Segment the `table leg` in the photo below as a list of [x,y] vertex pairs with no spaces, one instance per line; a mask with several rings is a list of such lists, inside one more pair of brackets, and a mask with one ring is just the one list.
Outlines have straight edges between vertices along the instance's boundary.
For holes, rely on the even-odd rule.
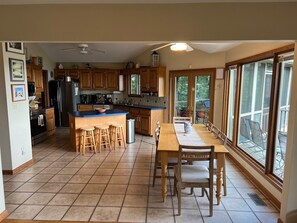
[[217,156],[217,178],[216,182],[217,186],[216,196],[217,200],[217,204],[219,205],[222,197],[222,181],[223,183],[222,177],[224,165],[225,159],[225,154],[221,153],[218,153]]
[[168,154],[165,152],[160,152],[161,158],[161,162],[162,174],[161,178],[162,186],[162,192],[163,202],[166,202],[167,192],[167,163],[168,165],[167,160]]

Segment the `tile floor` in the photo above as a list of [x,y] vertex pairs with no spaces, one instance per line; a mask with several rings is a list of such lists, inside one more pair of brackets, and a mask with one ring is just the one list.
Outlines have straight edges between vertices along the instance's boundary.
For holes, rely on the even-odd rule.
[[[119,148],[110,152],[106,150],[99,154],[88,153],[84,156],[79,155],[74,152],[70,152],[68,134],[67,129],[58,129],[56,134],[43,143],[36,145],[33,149],[34,164],[15,176],[4,175],[4,182],[6,207],[9,212],[8,219],[58,220],[67,221],[127,222],[203,222],[208,223],[212,222],[229,223],[259,222],[266,223],[276,222],[280,213],[234,164],[227,160],[228,190],[228,196],[222,198],[221,205],[214,205],[214,217],[208,217],[208,199],[200,196],[200,190],[195,190],[193,195],[188,195],[189,190],[184,190],[182,200],[182,216],[176,216],[177,198],[169,195],[166,202],[162,203],[160,179],[157,179],[156,186],[151,187],[154,161],[154,138],[136,135],[136,143],[130,144],[126,150]],[[249,198],[248,193],[257,193],[268,206],[258,206]],[[172,192],[173,181],[169,179],[168,184],[168,192]]]

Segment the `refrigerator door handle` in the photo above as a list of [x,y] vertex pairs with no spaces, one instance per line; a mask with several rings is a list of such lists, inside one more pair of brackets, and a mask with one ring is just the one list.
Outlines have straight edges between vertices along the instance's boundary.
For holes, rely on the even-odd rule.
[[57,91],[57,95],[58,103],[59,111],[62,112],[62,98],[61,91],[61,87],[58,87]]

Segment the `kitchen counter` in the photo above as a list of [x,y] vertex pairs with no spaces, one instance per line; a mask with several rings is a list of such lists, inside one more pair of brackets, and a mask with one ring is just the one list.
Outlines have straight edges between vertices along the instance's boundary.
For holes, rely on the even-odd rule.
[[75,117],[79,117],[88,118],[95,117],[110,116],[127,115],[128,113],[128,112],[116,109],[112,109],[110,110],[106,110],[106,112],[102,113],[101,113],[97,111],[84,111],[70,112],[69,115],[71,115]]
[[137,108],[151,110],[164,110],[167,108],[165,107],[153,106],[143,105],[139,105],[135,104],[131,105],[127,104],[112,104],[115,106],[123,106],[131,108]]
[[70,140],[72,151],[76,151],[76,149],[79,150],[81,130],[79,130],[83,127],[96,126],[100,126],[104,125],[109,126],[113,124],[118,124],[123,126],[124,134],[125,136],[126,134],[126,116],[128,112],[116,109],[115,110],[111,109],[113,110],[108,110],[107,109],[105,113],[100,113],[97,111],[89,111],[73,112],[69,112],[69,118],[70,136]]

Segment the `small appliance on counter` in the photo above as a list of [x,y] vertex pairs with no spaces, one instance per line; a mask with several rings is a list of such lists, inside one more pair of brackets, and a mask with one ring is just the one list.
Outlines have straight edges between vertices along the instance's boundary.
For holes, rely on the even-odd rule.
[[87,103],[88,99],[88,95],[84,94],[81,94],[80,97],[80,103],[83,104],[88,104],[88,101]]
[[108,94],[106,95],[105,104],[112,104],[113,103],[112,99],[112,95],[110,94]]

